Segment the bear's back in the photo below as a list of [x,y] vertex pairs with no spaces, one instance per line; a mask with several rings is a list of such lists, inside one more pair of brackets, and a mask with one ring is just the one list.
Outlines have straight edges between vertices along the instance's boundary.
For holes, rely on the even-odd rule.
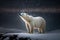
[[45,20],[41,17],[33,17],[32,21],[31,22],[32,26],[35,27],[40,27],[41,25],[44,21]]

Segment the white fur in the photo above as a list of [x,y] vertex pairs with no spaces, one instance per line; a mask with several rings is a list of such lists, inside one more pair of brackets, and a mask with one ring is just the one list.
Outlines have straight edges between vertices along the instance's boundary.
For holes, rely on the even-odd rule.
[[25,24],[28,32],[29,30],[29,33],[32,33],[33,31],[33,29],[38,29],[39,32],[43,32],[44,28],[45,30],[46,23],[45,19],[41,17],[34,17],[25,13],[21,13],[21,17],[20,15],[21,19],[25,22]]

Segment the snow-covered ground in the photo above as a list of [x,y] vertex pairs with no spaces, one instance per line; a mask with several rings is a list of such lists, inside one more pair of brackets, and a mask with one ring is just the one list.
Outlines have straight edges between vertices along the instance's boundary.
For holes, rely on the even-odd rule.
[[26,38],[26,37],[31,39],[34,40],[60,40],[60,33],[52,33],[40,34],[35,33],[37,34],[33,33],[33,34],[26,33],[8,33],[4,35],[18,35],[18,38],[22,37]]
[[[32,40],[60,40],[60,30],[54,30],[43,34],[35,33],[31,34],[27,33],[26,34],[24,30],[24,33],[21,29],[20,31],[17,29],[6,29],[2,30],[3,28],[0,28],[0,32],[1,30],[3,31],[7,32],[5,31],[9,32],[7,31],[14,31],[14,33],[10,32],[12,33],[7,33],[3,35],[8,35],[6,36],[11,35],[17,35],[18,37],[16,38],[22,38],[20,37],[26,38],[30,38]],[[8,40],[8,38],[5,38],[5,40]],[[17,33],[17,31],[18,31],[18,32]],[[18,33],[19,32],[21,33]]]

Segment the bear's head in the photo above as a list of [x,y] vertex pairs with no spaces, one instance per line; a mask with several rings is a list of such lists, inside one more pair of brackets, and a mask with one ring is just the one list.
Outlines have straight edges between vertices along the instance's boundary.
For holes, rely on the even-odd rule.
[[23,17],[26,21],[30,22],[30,15],[29,15],[26,13],[21,13],[21,17]]
[[27,13],[21,13],[22,17],[24,15],[27,15]]
[[27,13],[21,13],[21,16],[26,19],[27,18],[29,17]]

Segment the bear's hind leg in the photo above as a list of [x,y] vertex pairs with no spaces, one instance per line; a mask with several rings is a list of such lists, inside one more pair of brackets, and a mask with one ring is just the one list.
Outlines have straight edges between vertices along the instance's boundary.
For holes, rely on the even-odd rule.
[[44,22],[41,26],[41,30],[42,30],[44,34],[46,29],[45,26],[46,28],[46,23]]
[[40,29],[41,33],[45,33],[45,28],[46,24],[44,23],[42,23],[40,27]]
[[41,29],[39,28],[38,27],[38,32],[41,33]]
[[42,28],[38,28],[38,32],[41,33],[43,33],[43,29]]
[[43,29],[41,27],[41,33],[43,33]]

